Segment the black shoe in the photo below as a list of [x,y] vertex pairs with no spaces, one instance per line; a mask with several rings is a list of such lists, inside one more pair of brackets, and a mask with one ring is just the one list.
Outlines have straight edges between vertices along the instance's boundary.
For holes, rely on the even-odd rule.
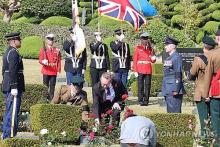
[[140,105],[141,106],[148,106],[148,102],[143,102],[139,103]]

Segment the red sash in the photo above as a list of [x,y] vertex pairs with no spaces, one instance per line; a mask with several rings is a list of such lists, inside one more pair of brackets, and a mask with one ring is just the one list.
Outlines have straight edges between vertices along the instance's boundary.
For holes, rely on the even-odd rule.
[[220,80],[219,82],[220,78],[220,69],[219,69],[216,74],[213,75],[211,83],[211,90],[210,88],[211,92],[211,96],[216,96],[220,95]]

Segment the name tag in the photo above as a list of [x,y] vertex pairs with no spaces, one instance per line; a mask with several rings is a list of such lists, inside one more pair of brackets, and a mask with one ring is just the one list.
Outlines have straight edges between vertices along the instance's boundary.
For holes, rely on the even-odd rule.
[[172,65],[172,60],[165,60],[164,62],[164,66],[166,66],[171,67]]

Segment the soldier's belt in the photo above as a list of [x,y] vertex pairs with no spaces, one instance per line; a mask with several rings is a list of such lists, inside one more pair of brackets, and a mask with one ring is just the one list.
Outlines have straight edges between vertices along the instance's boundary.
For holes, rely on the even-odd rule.
[[136,63],[141,64],[148,64],[152,62],[147,61],[139,61]]
[[49,63],[48,66],[56,66],[58,64],[56,63]]
[[[20,70],[16,73],[23,73],[23,70]],[[9,70],[6,70],[3,72],[8,73],[9,73]]]
[[93,59],[105,59],[105,57],[103,56],[97,56],[93,55],[92,58]]

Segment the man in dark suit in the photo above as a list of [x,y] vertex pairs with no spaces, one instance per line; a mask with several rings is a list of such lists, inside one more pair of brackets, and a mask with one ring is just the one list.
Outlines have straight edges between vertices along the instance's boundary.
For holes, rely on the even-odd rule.
[[16,136],[18,127],[18,116],[20,108],[21,102],[22,93],[25,91],[25,85],[23,71],[23,62],[18,50],[21,46],[21,44],[20,33],[16,32],[17,33],[12,33],[5,36],[8,42],[9,46],[5,53],[3,57],[3,63],[2,72],[3,78],[2,91],[4,95],[5,98],[6,96],[6,110],[4,115],[3,126],[3,139],[4,139]]
[[93,88],[92,92],[93,94],[93,113],[95,114],[97,123],[98,125],[101,118],[101,114],[106,113],[107,111],[112,109],[113,111],[113,121],[117,123],[115,124],[118,124],[120,120],[120,113],[122,109],[123,111],[124,106],[123,99],[122,101],[122,96],[127,93],[126,89],[123,85],[120,80],[112,78],[112,75],[108,72],[106,72],[102,74],[102,75],[99,82],[94,85]]

